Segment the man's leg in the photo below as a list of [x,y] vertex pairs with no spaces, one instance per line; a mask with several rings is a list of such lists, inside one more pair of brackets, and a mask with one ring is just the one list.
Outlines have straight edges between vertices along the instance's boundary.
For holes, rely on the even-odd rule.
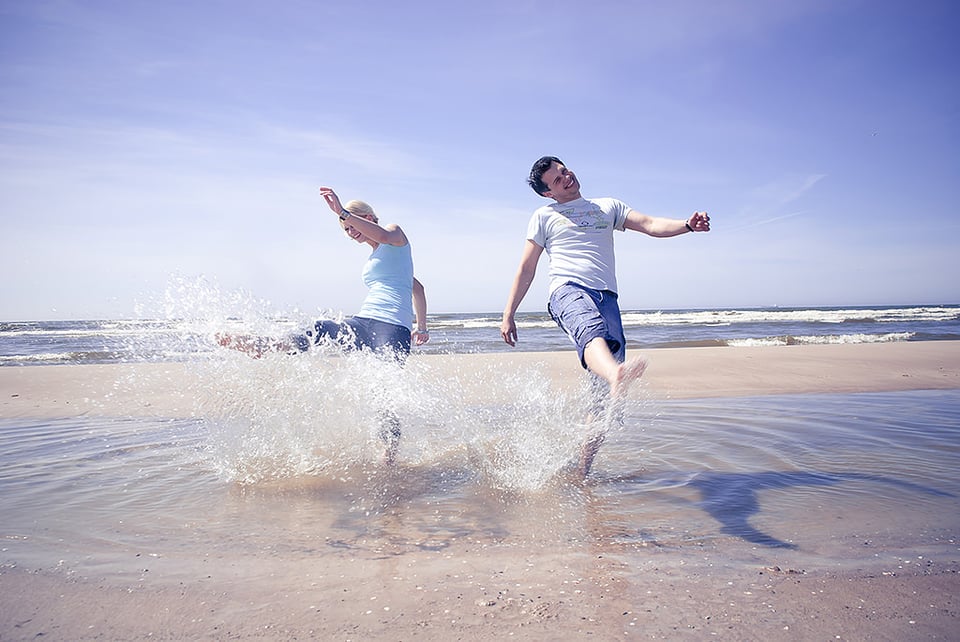
[[[618,361],[611,351],[605,339],[598,337],[588,343],[584,350],[584,361],[591,372],[607,381],[610,387],[610,402],[616,404],[622,401],[629,385],[642,375],[647,366],[647,360],[639,356],[624,362]],[[604,426],[599,433],[590,438],[582,445],[578,467],[579,474],[585,478],[589,473],[594,459],[604,440],[607,426]],[[604,413],[604,417],[594,416],[593,421],[603,420],[611,415]],[[615,406],[612,412],[616,412]]]
[[[646,367],[646,360],[638,358],[625,362],[625,340],[617,297],[615,293],[592,291],[570,283],[556,289],[552,295],[548,309],[552,317],[578,347],[583,366],[596,378],[605,382],[609,386],[609,401],[615,404],[621,401],[630,383],[640,377]],[[597,389],[593,405],[595,411],[590,423],[600,421],[604,422],[597,433],[588,437],[581,449],[578,469],[583,478],[587,475],[608,427],[606,422],[616,415],[616,409],[601,410],[605,403],[598,403],[600,397],[608,396]]]
[[606,433],[603,431],[590,438],[582,444],[578,463],[577,472],[581,479],[585,479],[589,473],[594,459],[600,447],[605,439]]
[[611,352],[606,340],[601,337],[597,337],[588,343],[584,350],[584,360],[590,371],[604,379],[609,383],[612,397],[617,398],[622,397],[630,383],[641,377],[647,366],[647,361],[642,357],[637,357],[622,363],[618,361]]

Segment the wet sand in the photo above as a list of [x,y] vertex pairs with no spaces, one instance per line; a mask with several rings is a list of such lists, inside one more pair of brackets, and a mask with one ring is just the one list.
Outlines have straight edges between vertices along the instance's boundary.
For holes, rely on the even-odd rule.
[[613,555],[599,554],[587,564],[572,565],[562,553],[511,550],[485,551],[455,550],[442,556],[422,554],[352,561],[318,579],[314,575],[293,573],[284,580],[283,607],[261,605],[265,589],[239,580],[228,582],[212,578],[174,586],[144,580],[131,586],[59,576],[47,570],[4,570],[0,578],[0,635],[9,640],[43,639],[58,640],[210,639],[343,640],[609,640],[632,639],[843,640],[956,640],[958,618],[957,591],[959,566],[891,570],[880,573],[840,573],[760,566],[749,574],[718,571],[709,574],[670,567],[668,562],[648,569],[641,580],[628,576],[626,565]]
[[[414,549],[390,540],[309,566],[295,566],[274,555],[255,556],[241,564],[212,557],[197,561],[207,572],[179,582],[153,580],[164,560],[132,557],[125,579],[84,576],[62,569],[0,566],[0,639],[109,640],[161,639],[500,640],[660,639],[857,640],[956,639],[960,626],[960,551],[951,559],[929,559],[921,550],[896,562],[861,569],[799,568],[786,563],[727,566],[722,559],[698,565],[685,564],[690,556],[653,543],[639,555],[599,536],[592,550],[572,552],[534,542],[457,541],[442,550]],[[641,393],[672,399],[822,392],[863,392],[960,388],[960,341],[863,345],[649,350],[650,366],[640,386]],[[195,410],[190,394],[191,364],[116,365],[0,368],[0,419],[49,419],[85,416],[189,417]],[[581,375],[574,356],[567,352],[432,356],[418,356],[424,366],[465,379],[471,368],[538,368],[548,372],[556,386],[574,385]],[[138,385],[127,384],[133,372]]]

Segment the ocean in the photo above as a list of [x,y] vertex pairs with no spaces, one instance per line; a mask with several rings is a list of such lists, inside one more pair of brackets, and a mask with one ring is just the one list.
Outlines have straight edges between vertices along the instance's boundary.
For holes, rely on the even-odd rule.
[[[945,305],[665,310],[625,310],[622,315],[629,349],[707,346],[743,346],[953,340],[960,339],[960,304]],[[213,314],[208,307],[200,314],[159,319],[60,321],[0,321],[0,366],[177,361],[208,357],[216,348],[212,338],[216,331],[251,332],[275,336],[309,326],[313,319],[308,314],[273,316],[258,312],[244,319]],[[546,313],[518,313],[517,318],[519,342],[515,349],[505,344],[499,336],[500,313],[429,314],[431,341],[415,350],[427,354],[570,350],[572,345]]]

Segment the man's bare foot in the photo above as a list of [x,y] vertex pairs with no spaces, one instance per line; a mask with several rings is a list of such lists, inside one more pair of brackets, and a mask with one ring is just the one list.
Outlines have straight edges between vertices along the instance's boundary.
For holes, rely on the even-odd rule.
[[622,364],[621,364],[616,374],[616,379],[611,388],[611,397],[615,399],[622,398],[631,384],[642,376],[648,365],[648,361],[642,357],[636,357]]

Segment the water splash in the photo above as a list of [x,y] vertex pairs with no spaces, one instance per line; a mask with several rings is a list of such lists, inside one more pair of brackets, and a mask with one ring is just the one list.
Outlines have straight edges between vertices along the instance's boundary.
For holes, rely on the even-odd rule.
[[295,310],[279,311],[245,293],[225,293],[201,279],[175,282],[168,290],[164,309],[169,318],[180,320],[184,332],[208,342],[207,358],[196,362],[196,389],[185,391],[209,429],[209,455],[222,477],[245,484],[307,476],[351,478],[374,476],[382,465],[384,446],[380,436],[386,414],[398,420],[402,434],[399,460],[402,465],[466,471],[480,483],[509,492],[542,489],[575,460],[586,433],[589,394],[584,390],[557,390],[546,372],[503,359],[477,360],[465,355],[449,361],[416,354],[402,367],[366,351],[345,353],[329,345],[294,355],[272,353],[258,359],[216,345],[215,334],[225,331],[277,338],[312,324],[316,317]]

